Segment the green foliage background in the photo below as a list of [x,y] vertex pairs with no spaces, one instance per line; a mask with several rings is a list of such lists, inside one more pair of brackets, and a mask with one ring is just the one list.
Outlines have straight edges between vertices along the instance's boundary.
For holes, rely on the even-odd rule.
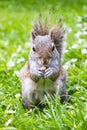
[[[0,0],[0,130],[86,130],[87,128],[87,1],[85,0],[46,0],[38,1],[40,0]],[[66,33],[67,35],[65,41],[67,43],[66,50],[63,63],[68,69],[68,80],[66,85],[68,90],[69,96],[68,102],[64,105],[60,104],[58,97],[52,98],[54,97],[48,97],[47,100],[48,106],[41,111],[36,107],[31,113],[31,110],[25,110],[22,105],[20,96],[21,92],[21,85],[17,74],[25,63],[27,59],[30,47],[32,24],[36,17],[37,18],[40,13],[42,14],[44,18],[50,15],[51,17],[51,26],[61,18],[66,29]]]

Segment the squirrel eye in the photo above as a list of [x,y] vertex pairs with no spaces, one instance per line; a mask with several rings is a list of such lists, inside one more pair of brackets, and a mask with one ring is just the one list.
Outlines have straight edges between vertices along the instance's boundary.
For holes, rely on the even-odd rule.
[[35,53],[35,48],[34,47],[32,48]]
[[53,52],[55,47],[55,46],[53,46],[52,49]]

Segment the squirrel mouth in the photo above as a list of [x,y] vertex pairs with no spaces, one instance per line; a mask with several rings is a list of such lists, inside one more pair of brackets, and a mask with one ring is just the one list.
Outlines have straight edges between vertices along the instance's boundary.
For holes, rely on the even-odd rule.
[[48,67],[47,66],[43,66],[39,69],[44,72]]

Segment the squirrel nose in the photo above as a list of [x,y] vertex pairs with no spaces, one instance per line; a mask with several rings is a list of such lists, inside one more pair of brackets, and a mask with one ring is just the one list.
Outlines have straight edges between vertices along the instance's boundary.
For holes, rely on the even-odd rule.
[[48,64],[48,62],[47,58],[43,58],[42,63],[44,65]]

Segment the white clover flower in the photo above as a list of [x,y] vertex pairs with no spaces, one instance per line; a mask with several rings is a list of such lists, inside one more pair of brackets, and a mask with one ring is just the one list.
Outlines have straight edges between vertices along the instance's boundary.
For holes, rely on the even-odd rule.
[[15,114],[16,112],[16,110],[6,110],[5,113],[8,114]]
[[79,44],[83,43],[84,40],[80,38],[78,39],[78,43],[81,43]]
[[30,109],[29,112],[32,113],[33,109]]
[[20,58],[17,62],[17,64],[21,63],[22,62],[26,60],[24,58]]
[[73,64],[75,62],[79,59],[76,58],[74,58],[70,60]]
[[87,35],[87,31],[83,31],[83,35]]
[[87,49],[82,49],[82,54],[86,54],[87,53]]
[[[64,35],[64,39],[66,39],[68,35],[66,32]],[[64,40],[64,42],[65,42],[65,41]]]
[[79,38],[82,33],[81,31],[80,31],[76,33],[75,36],[75,37]]
[[68,27],[68,29],[67,29],[69,33],[72,32],[72,28]]
[[74,130],[76,129],[76,125],[74,121],[74,127],[71,129]]
[[85,59],[84,64],[87,65],[87,60],[86,61]]
[[71,47],[71,48],[76,49],[74,48],[78,48],[78,44],[76,44]]
[[9,126],[9,124],[14,120],[12,119],[8,119],[8,120],[5,125],[5,126]]
[[14,62],[10,60],[7,64],[8,67],[10,68],[15,66],[15,63]]
[[86,31],[87,31],[87,27],[85,27],[81,30]]
[[19,71],[15,70],[14,73],[18,78],[19,76]]
[[63,68],[67,70],[69,67],[69,66],[65,64],[64,63]]
[[69,61],[67,61],[63,66],[66,70],[71,66],[71,62]]
[[4,43],[7,47],[9,43],[8,41],[4,41]]
[[69,27],[64,23],[63,25],[63,29],[64,27],[65,29]]
[[25,47],[27,48],[31,47],[32,43],[33,42],[28,41],[26,42],[25,43]]
[[17,98],[20,98],[21,94],[20,96],[20,93],[18,93],[14,96]]
[[87,121],[87,115],[85,115],[84,118],[85,121]]
[[12,59],[13,58],[17,56],[17,53],[13,53],[12,55]]
[[17,49],[17,52],[20,52],[22,49],[23,48],[19,45]]
[[[84,14],[84,17],[87,18],[87,14]],[[86,8],[87,10],[87,5]]]
[[78,28],[82,28],[82,24],[81,23],[77,23],[76,26]]
[[64,50],[64,53],[68,53],[69,51],[68,50]]
[[87,35],[87,27],[84,27],[83,30],[83,35]]
[[81,22],[82,21],[82,17],[80,16],[78,16],[77,19],[78,22]]
[[86,43],[82,45],[84,45],[84,48],[87,48],[87,44]]

